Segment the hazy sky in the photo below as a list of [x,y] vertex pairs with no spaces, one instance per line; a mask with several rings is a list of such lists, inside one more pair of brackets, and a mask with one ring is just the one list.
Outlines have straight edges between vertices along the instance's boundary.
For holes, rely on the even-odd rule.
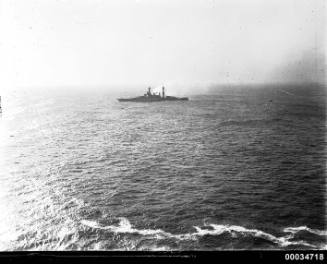
[[203,85],[215,83],[239,83],[323,81],[325,63],[324,58],[325,50],[324,46],[326,5],[324,0],[207,0],[111,0],[0,0],[0,80],[2,87],[27,86],[36,86],[149,85]]

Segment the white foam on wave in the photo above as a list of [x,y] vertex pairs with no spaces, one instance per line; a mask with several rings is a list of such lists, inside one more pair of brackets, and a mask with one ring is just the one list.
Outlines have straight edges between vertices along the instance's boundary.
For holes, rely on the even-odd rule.
[[100,228],[101,230],[101,225],[100,227],[96,221],[82,220],[81,222],[82,224],[91,228],[97,229]]
[[248,235],[264,239],[272,242],[282,247],[286,247],[292,245],[301,245],[309,247],[317,247],[302,240],[300,241],[290,241],[294,236],[293,234],[283,237],[277,237],[273,235],[257,229],[248,229],[244,227],[240,226],[232,225],[222,225],[210,224],[210,226],[214,229],[212,230],[204,230],[198,227],[196,227],[198,233],[202,235],[204,234],[211,235],[218,235],[223,233],[226,232],[230,233],[234,237],[240,234],[244,236]]
[[282,231],[290,233],[295,234],[301,231],[306,231],[313,234],[321,236],[327,236],[327,231],[315,229],[308,228],[307,226],[302,226],[298,227],[290,227],[284,228],[284,230]]
[[153,236],[158,239],[177,238],[175,239],[184,240],[190,240],[192,236],[191,234],[185,234],[175,235],[168,232],[166,232],[160,229],[139,229],[133,228],[131,224],[128,219],[127,219],[123,217],[119,218],[120,222],[116,225],[102,226],[98,224],[98,223],[94,221],[84,220],[81,221],[82,224],[91,228],[98,229],[108,230],[115,233],[124,233],[137,234],[145,236]]
[[[91,228],[98,229],[108,230],[115,233],[121,233],[138,234],[144,236],[151,236],[157,239],[167,239],[171,238],[179,240],[196,240],[200,237],[208,235],[214,236],[218,236],[224,233],[229,233],[232,237],[243,236],[251,236],[264,239],[277,244],[282,247],[286,247],[292,245],[300,245],[315,248],[317,248],[317,246],[306,242],[302,240],[296,241],[292,240],[297,232],[305,230],[318,235],[326,235],[326,232],[305,227],[290,227],[283,230],[286,233],[291,233],[285,236],[279,237],[257,229],[249,229],[241,226],[233,225],[204,224],[203,228],[194,225],[196,232],[181,234],[172,234],[161,229],[137,229],[132,226],[128,219],[121,217],[118,225],[101,226],[96,221],[82,220],[82,224]],[[204,227],[211,227],[209,229]]]

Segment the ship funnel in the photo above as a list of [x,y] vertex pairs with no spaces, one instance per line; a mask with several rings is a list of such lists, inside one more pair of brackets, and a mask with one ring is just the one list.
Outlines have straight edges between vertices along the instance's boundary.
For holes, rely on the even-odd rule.
[[165,98],[165,87],[162,87],[162,98]]

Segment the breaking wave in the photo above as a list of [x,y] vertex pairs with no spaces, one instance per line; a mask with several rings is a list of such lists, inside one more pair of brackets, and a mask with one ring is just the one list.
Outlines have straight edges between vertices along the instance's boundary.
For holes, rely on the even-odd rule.
[[195,232],[180,234],[173,234],[160,229],[137,229],[130,223],[128,219],[122,217],[117,219],[120,221],[117,225],[112,225],[104,226],[95,221],[86,220],[82,220],[81,223],[89,228],[106,230],[118,234],[138,234],[142,236],[149,236],[158,240],[163,239],[190,240],[196,240],[200,237],[209,235],[212,236],[218,236],[224,233],[229,233],[234,238],[248,236],[259,238],[269,241],[281,247],[286,247],[294,245],[299,246],[303,246],[318,249],[322,247],[307,242],[303,240],[293,240],[297,232],[305,231],[320,236],[326,236],[327,232],[309,228],[305,226],[284,228],[283,231],[287,235],[279,237],[257,229],[249,229],[241,226],[233,225],[204,224],[202,227],[194,226]]
[[314,229],[309,228],[305,226],[302,226],[298,227],[289,227],[284,229],[284,232],[287,232],[295,234],[301,231],[306,231],[313,234],[320,236],[327,236],[327,231],[320,230]]

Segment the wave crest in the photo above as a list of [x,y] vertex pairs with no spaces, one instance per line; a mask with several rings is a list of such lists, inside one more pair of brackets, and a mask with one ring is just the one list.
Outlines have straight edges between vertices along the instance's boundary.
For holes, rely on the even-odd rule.
[[209,235],[214,236],[218,236],[224,233],[229,233],[234,238],[240,236],[249,236],[261,238],[283,247],[294,245],[304,246],[314,248],[319,248],[319,247],[302,240],[293,241],[295,234],[301,231],[306,231],[321,236],[326,236],[327,232],[315,229],[311,229],[305,226],[295,227],[288,227],[283,229],[283,232],[289,234],[279,237],[257,229],[249,229],[242,226],[232,225],[204,224],[203,227],[194,226],[195,232],[180,234],[173,234],[160,229],[140,229],[134,228],[127,218],[121,217],[120,216],[118,225],[113,225],[103,226],[96,222],[97,221],[82,220],[81,223],[86,226],[95,229],[107,230],[114,233],[127,234],[138,234],[142,236],[150,236],[157,239],[165,239],[188,240],[196,240],[200,237]]
[[307,226],[302,226],[298,227],[290,227],[284,228],[284,230],[282,231],[290,233],[295,234],[301,231],[305,231],[319,236],[327,236],[327,231],[326,231],[315,229],[308,228]]

